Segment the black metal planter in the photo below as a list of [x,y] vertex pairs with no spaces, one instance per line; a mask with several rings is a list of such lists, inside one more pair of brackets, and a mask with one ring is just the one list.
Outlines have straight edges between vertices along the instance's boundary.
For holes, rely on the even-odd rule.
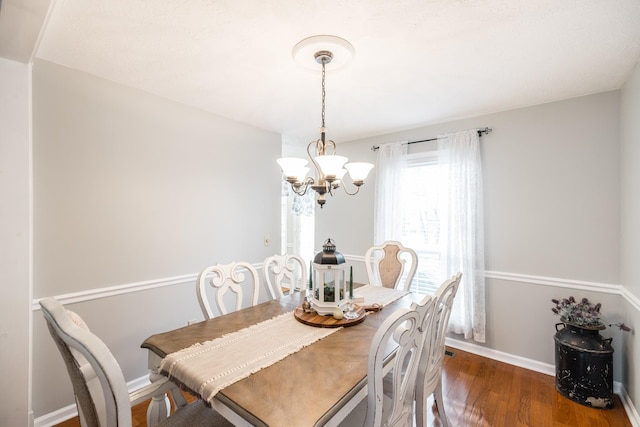
[[[562,395],[574,401],[584,405],[596,408],[608,409],[613,407],[613,378],[612,355],[614,350],[611,345],[612,338],[605,339],[601,336],[598,329],[585,328],[569,323],[557,323],[556,328],[555,339],[556,388]],[[559,329],[560,324],[564,327]]]

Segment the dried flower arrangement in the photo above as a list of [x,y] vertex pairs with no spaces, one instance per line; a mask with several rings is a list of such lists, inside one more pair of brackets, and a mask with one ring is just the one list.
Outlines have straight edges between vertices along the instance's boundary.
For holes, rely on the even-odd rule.
[[[600,311],[601,307],[601,303],[593,304],[586,298],[582,298],[579,302],[572,296],[561,300],[555,299],[550,300],[556,305],[550,310],[555,314],[560,316],[562,322],[571,323],[579,326],[597,329],[603,329],[607,326],[601,320],[601,315]],[[630,331],[630,328],[623,323],[609,324],[609,326],[616,326],[625,331]]]
[[601,303],[593,305],[587,298],[583,298],[579,303],[573,296],[560,300],[556,299],[552,299],[552,301],[556,306],[551,309],[555,314],[560,316],[562,321],[571,323],[582,326],[604,326],[600,318]]

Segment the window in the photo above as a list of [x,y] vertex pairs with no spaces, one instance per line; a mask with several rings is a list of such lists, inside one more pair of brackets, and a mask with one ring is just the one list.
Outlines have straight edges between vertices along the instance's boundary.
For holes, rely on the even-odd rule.
[[376,198],[374,208],[374,237],[375,241],[400,240],[406,246],[414,249],[420,257],[412,290],[422,293],[433,293],[445,278],[451,277],[459,271],[463,274],[450,319],[450,331],[463,334],[465,338],[484,343],[485,335],[483,206],[482,197],[482,172],[478,128],[437,136],[437,150],[428,152],[434,154],[407,155],[407,143],[392,143],[379,145],[376,181]]
[[281,253],[289,253],[296,254],[302,257],[306,263],[310,262],[313,258],[315,231],[315,219],[314,214],[315,200],[313,191],[307,192],[304,196],[300,196],[292,192],[289,185],[286,181],[282,181],[281,206]]
[[409,155],[407,159],[407,167],[403,169],[401,178],[402,204],[401,233],[400,240],[406,246],[415,250],[419,258],[418,267],[412,285],[411,291],[423,294],[434,294],[442,281],[442,277],[440,273],[440,250],[439,246],[440,226],[440,220],[438,214],[438,178],[439,170],[437,152],[427,152]]

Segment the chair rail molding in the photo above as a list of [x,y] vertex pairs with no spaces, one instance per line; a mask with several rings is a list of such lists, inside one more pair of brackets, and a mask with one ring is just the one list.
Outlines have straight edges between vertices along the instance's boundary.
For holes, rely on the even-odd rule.
[[[169,286],[189,284],[195,284],[199,273],[190,274],[130,283],[86,290],[82,291],[53,296],[64,305],[95,300],[115,296],[131,293],[150,290]],[[32,299],[32,311],[36,311],[40,310],[39,301],[48,296]],[[258,263],[252,263],[253,267],[260,271],[262,268],[262,262]]]
[[621,293],[622,295],[625,299],[631,305],[638,311],[640,311],[640,298],[639,298],[628,290],[626,287],[622,287]]
[[[92,289],[83,291],[57,295],[54,297],[64,305],[95,300],[108,297],[143,291],[147,290],[188,283],[195,283],[198,274],[189,274],[191,275],[178,276],[167,278],[131,283],[114,286]],[[32,310],[36,311],[40,310],[39,301],[45,297],[33,299],[32,304]]]
[[[621,285],[568,279],[543,276],[539,276],[489,270],[485,272],[485,278],[489,279],[511,281],[537,285],[589,291],[620,295],[636,309],[640,312],[640,299]],[[168,286],[191,284],[195,283],[198,273],[150,280],[87,290],[59,295],[55,296],[63,305],[88,301],[136,292],[145,291]],[[345,259],[352,262],[365,264],[364,255],[345,255]],[[32,299],[32,311],[40,310],[39,302],[44,297]],[[251,263],[258,270],[262,270],[262,263]]]
[[622,295],[622,285],[592,282],[543,276],[539,276],[486,270],[485,273],[485,278],[519,282],[547,286],[559,287],[569,289],[573,289],[598,292]]

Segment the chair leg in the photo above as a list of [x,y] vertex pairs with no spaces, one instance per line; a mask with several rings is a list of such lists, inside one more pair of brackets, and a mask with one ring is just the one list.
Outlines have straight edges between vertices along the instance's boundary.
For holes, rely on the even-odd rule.
[[448,427],[449,425],[448,419],[445,410],[443,395],[442,390],[442,381],[440,380],[437,385],[434,391],[434,398],[436,402],[441,423],[442,427]]
[[415,427],[426,427],[427,425],[428,410],[427,409],[427,396],[424,395],[424,390],[421,391],[419,387],[416,391],[415,402]]
[[77,407],[79,423],[81,427],[88,427],[88,424],[83,413],[81,406],[78,402],[77,396],[74,395],[76,403],[76,409]]

